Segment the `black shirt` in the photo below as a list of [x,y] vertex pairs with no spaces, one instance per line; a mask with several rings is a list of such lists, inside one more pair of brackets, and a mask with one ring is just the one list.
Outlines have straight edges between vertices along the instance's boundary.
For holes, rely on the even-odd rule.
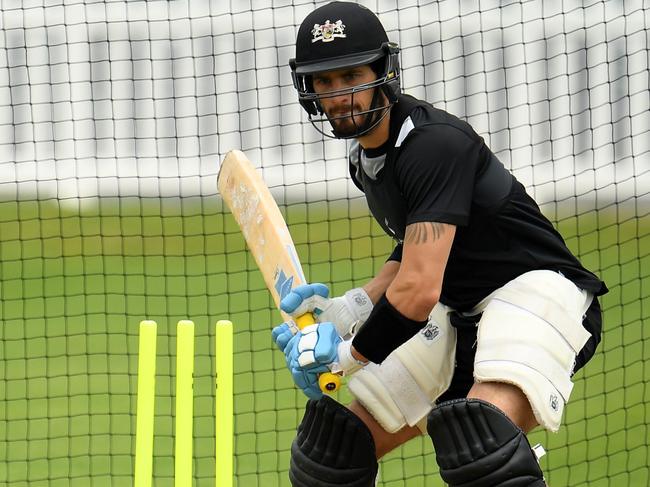
[[457,228],[444,276],[440,301],[459,311],[467,311],[492,292],[523,273],[538,269],[559,271],[578,286],[596,295],[607,293],[606,285],[592,273],[586,270],[566,246],[563,239],[516,178],[508,172],[469,124],[448,113],[407,95],[402,95],[392,108],[389,140],[379,149],[364,150],[357,144],[350,150],[350,171],[354,182],[364,193],[373,216],[387,233],[399,242],[390,259],[401,261],[402,242],[406,226],[413,223],[429,221],[454,224]]

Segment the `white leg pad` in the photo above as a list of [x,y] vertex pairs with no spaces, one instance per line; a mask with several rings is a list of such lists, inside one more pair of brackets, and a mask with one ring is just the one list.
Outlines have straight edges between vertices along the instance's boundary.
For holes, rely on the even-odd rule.
[[582,325],[583,314],[593,298],[559,274],[549,271],[532,271],[521,276],[495,292],[482,305],[483,313],[478,329],[474,376],[477,382],[495,381],[516,384],[527,396],[539,424],[552,431],[558,431],[564,407],[570,396],[573,385],[571,379],[576,356],[590,337]]
[[416,425],[426,434],[426,418],[437,398],[449,387],[453,374],[455,361],[456,331],[451,325],[448,318],[448,309],[444,305],[438,304],[431,313],[427,326],[419,333],[392,353],[381,365],[370,364],[354,374],[348,383],[349,390],[387,432],[394,433],[407,425],[412,426]]

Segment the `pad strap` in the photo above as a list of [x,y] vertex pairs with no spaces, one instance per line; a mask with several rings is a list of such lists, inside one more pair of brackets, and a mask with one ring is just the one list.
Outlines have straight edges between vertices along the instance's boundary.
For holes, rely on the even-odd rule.
[[529,444],[525,434],[503,413],[493,405],[478,399],[461,399],[444,402],[429,414],[427,429],[432,439],[441,476],[451,487],[545,487],[546,483],[536,457]]
[[354,413],[328,396],[324,396],[320,399],[308,401],[304,417],[298,429],[298,433],[292,445],[289,475],[293,487],[374,487],[378,468],[374,441],[368,428]]

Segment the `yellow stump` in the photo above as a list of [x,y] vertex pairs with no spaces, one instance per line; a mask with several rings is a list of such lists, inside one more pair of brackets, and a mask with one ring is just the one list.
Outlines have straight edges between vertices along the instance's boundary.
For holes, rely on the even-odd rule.
[[135,480],[135,485],[139,487],[150,487],[152,482],[153,445],[154,431],[155,376],[156,370],[156,347],[157,325],[155,321],[145,320],[140,322],[139,334],[137,394],[136,429]]
[[175,487],[186,487],[192,485],[193,434],[193,379],[194,357],[194,323],[189,320],[180,320],[177,325],[176,373],[175,442]]
[[216,408],[215,412],[216,418],[216,442],[215,446],[216,456],[216,487],[233,487],[233,467],[234,454],[233,450],[234,436],[233,395],[233,327],[231,321],[221,320],[217,322],[215,338],[216,364]]

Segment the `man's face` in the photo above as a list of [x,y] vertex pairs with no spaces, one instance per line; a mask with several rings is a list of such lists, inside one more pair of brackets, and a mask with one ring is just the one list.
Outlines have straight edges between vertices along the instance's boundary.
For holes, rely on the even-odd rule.
[[357,86],[377,80],[375,72],[367,65],[313,74],[313,87],[316,94],[326,94],[319,99],[323,109],[334,129],[340,134],[345,136],[352,135],[357,132],[358,127],[363,126],[367,116],[372,116],[372,114],[367,115],[363,113],[370,109],[374,92],[373,88],[363,90],[353,93],[344,93],[333,96],[325,95],[329,92],[348,90]]

